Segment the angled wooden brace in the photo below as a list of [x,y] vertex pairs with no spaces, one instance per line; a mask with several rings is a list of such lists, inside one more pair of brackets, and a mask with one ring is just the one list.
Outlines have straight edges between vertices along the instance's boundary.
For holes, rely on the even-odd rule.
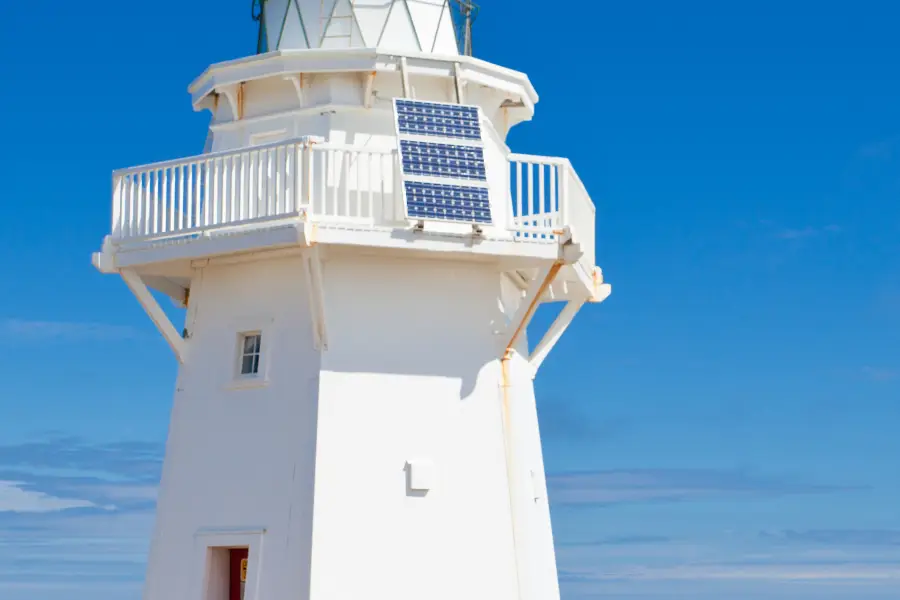
[[309,306],[312,323],[314,347],[323,350],[327,350],[328,344],[324,295],[323,270],[322,271],[321,253],[317,245],[313,245],[303,253],[303,270],[309,296]]
[[459,63],[454,63],[453,74],[457,103],[464,104],[466,100],[465,93],[464,83],[462,76],[461,68]]
[[558,261],[551,266],[541,270],[538,275],[530,284],[527,291],[510,323],[513,332],[506,345],[504,356],[507,356],[514,347],[519,337],[527,327],[533,317],[541,298],[553,282],[563,265]]
[[374,70],[363,76],[365,82],[363,94],[363,104],[366,109],[371,108],[374,97],[374,83],[376,75]]
[[172,349],[179,363],[184,364],[186,355],[186,343],[151,293],[141,277],[132,269],[122,269],[120,273],[125,282]]
[[566,330],[583,305],[588,301],[587,297],[580,299],[569,300],[529,357],[529,362],[533,369],[535,374]]
[[292,83],[300,105],[302,107],[304,104],[303,81],[303,73],[299,74],[295,74],[284,76],[283,79]]
[[243,83],[222,86],[216,89],[216,93],[225,97],[228,101],[232,116],[233,121],[240,121],[243,117]]

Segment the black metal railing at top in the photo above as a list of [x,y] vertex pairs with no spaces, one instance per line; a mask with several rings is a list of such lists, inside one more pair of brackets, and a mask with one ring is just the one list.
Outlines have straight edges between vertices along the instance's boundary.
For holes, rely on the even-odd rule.
[[[473,56],[473,26],[481,7],[470,0],[445,0],[450,5],[457,45],[460,53],[466,56]],[[258,23],[258,32],[256,53],[260,55],[269,51],[265,16],[267,0],[251,0],[251,16],[253,21]]]
[[257,54],[261,54],[268,51],[267,36],[265,21],[265,4],[266,0],[252,0],[251,7],[251,15],[253,20],[259,23],[257,46]]

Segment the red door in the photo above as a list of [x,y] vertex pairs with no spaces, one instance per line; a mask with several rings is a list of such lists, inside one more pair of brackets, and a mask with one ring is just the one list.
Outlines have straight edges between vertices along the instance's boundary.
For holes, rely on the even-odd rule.
[[244,548],[240,549],[231,549],[230,552],[229,600],[243,600],[244,594],[243,592],[246,579],[247,571],[248,549]]

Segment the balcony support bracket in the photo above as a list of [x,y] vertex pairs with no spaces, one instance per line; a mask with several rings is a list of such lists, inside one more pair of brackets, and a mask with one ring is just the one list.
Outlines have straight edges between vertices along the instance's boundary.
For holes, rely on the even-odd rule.
[[232,116],[232,121],[240,121],[243,117],[243,91],[244,83],[234,84],[220,87],[216,90],[218,94],[225,97],[228,101]]
[[604,282],[602,269],[595,267],[592,274],[592,297],[588,299],[588,302],[593,303],[600,303],[606,300],[611,294],[612,290],[612,286]]
[[322,262],[322,255],[319,245],[313,244],[303,252],[303,263],[304,277],[309,295],[308,299],[312,323],[314,347],[318,350],[327,350],[328,344],[324,292],[324,286]]
[[543,362],[563,335],[582,306],[587,302],[587,298],[573,299],[568,302],[530,355],[528,359],[535,375]]
[[159,276],[145,276],[141,278],[148,288],[156,290],[164,294],[170,298],[177,307],[182,308],[186,308],[188,303],[189,290],[165,277]]
[[186,343],[150,292],[142,277],[132,269],[123,269],[119,272],[125,282],[169,345],[173,351],[179,363],[184,364],[186,353]]
[[401,56],[399,60],[399,69],[401,78],[402,92],[404,98],[412,99],[412,91],[410,86],[407,60],[405,56]]
[[521,336],[531,321],[542,298],[550,287],[563,266],[562,262],[556,261],[550,266],[540,270],[534,280],[531,281],[513,317],[510,321],[509,331],[512,332],[503,351],[503,357],[507,357],[513,351]]
[[370,109],[372,105],[374,96],[374,83],[376,75],[376,71],[372,71],[365,75],[365,83],[363,95],[363,104],[366,109]]
[[457,100],[458,104],[465,104],[465,86],[462,74],[460,63],[454,63],[453,76]]
[[296,74],[284,76],[283,79],[292,83],[296,94],[298,99],[299,105],[302,109],[304,103],[303,84],[303,75],[302,73]]

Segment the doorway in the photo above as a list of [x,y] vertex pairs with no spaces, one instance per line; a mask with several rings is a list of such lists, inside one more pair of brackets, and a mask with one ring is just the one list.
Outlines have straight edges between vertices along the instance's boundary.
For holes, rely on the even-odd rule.
[[244,592],[247,579],[248,560],[249,552],[248,548],[231,548],[229,551],[229,591],[228,600],[244,600]]

